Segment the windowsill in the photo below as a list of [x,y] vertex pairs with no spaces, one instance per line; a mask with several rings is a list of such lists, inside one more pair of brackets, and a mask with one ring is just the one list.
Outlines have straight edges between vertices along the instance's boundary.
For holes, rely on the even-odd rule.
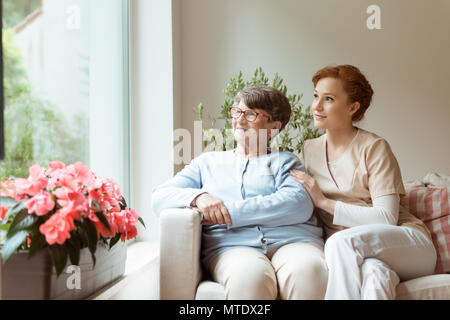
[[89,300],[127,300],[131,299],[142,300],[154,300],[159,299],[159,242],[136,241],[128,245],[127,252],[127,259],[125,269],[125,273],[121,277],[87,298]]

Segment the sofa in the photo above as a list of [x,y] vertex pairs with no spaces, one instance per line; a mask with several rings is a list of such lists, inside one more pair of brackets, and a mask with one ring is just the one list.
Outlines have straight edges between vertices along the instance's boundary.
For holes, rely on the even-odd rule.
[[[201,218],[197,211],[190,209],[173,208],[165,210],[160,214],[160,300],[225,300],[225,294],[223,286],[209,279],[202,269],[200,261],[201,235]],[[401,300],[450,300],[450,214],[449,209],[450,177],[442,174],[430,173],[420,180],[404,182],[407,193],[406,203],[410,208],[410,212],[423,220],[431,232],[438,256],[435,274],[402,282],[397,286],[396,299]]]

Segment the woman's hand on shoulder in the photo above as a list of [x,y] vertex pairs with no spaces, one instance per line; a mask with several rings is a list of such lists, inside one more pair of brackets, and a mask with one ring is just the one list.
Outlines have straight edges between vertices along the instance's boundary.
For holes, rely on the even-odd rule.
[[315,207],[321,208],[332,215],[334,214],[334,209],[336,201],[326,198],[322,192],[316,180],[308,174],[303,172],[299,170],[290,170],[289,172],[295,180],[299,183],[303,185],[309,194],[313,202]]

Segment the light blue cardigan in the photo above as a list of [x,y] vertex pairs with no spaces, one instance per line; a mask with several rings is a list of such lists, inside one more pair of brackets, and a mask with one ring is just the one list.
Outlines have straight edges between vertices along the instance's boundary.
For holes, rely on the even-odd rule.
[[286,152],[275,152],[254,158],[245,158],[237,156],[232,150],[221,152],[207,152],[196,158],[174,177],[162,185],[154,189],[152,196],[152,210],[158,214],[166,208],[190,206],[195,197],[205,192],[223,201],[228,210],[232,222],[231,226],[221,225],[202,226],[202,263],[207,267],[218,254],[234,247],[251,247],[265,254],[271,250],[292,242],[314,242],[323,246],[322,229],[318,227],[316,218],[313,214],[313,203],[307,192],[301,184],[297,183],[289,173],[290,169],[305,170],[294,153]]

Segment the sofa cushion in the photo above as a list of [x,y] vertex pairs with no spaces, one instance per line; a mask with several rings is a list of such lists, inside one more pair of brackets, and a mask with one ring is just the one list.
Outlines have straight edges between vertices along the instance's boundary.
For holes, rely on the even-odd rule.
[[225,300],[225,290],[223,286],[217,282],[216,282],[208,280],[200,282],[200,283],[197,289],[197,294],[196,292],[195,300]]
[[423,183],[428,186],[439,187],[450,187],[450,176],[441,173],[437,173],[433,172],[432,173],[428,173],[423,179]]
[[411,213],[423,221],[430,231],[437,253],[437,261],[435,273],[450,273],[450,198],[449,200],[450,187],[422,187],[418,186],[409,190],[408,195],[408,199],[409,209]]
[[[396,300],[450,300],[450,275],[446,274],[434,275],[426,276],[402,282],[396,287]],[[225,300],[225,294],[224,287],[219,283],[207,280],[199,284],[195,298],[197,300]]]
[[397,286],[396,291],[397,295],[395,299],[400,300],[450,300],[450,274],[437,274],[435,275],[426,276],[402,282]]

